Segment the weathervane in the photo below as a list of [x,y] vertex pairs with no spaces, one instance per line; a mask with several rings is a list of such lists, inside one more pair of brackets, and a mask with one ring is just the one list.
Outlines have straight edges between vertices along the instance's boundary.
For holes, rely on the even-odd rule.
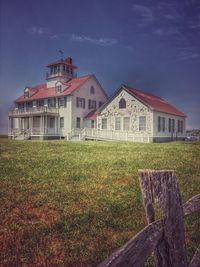
[[63,54],[64,54],[62,50],[57,51],[60,53],[61,57],[62,60],[63,58]]

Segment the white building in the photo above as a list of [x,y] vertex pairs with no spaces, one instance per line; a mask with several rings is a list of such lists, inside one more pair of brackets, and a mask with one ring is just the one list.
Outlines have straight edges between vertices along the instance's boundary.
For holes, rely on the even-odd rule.
[[[62,59],[47,65],[48,70],[47,74],[46,83],[32,87],[26,87],[22,95],[15,100],[15,108],[9,111],[9,129],[8,134],[10,138],[17,139],[38,139],[69,138],[80,133],[80,129],[84,128],[85,118],[90,113],[100,107],[107,99],[107,95],[94,75],[90,75],[79,77],[75,77],[74,72],[75,67],[72,62],[71,57],[64,60]],[[89,127],[96,127],[95,122],[87,118],[86,123]]]
[[114,94],[97,112],[97,122],[98,128],[102,130],[101,135],[103,134],[112,139],[136,141],[143,142],[155,142],[175,140],[185,138],[185,121],[186,115],[161,98],[153,95],[130,87],[123,84]]
[[26,87],[22,96],[15,100],[15,108],[9,112],[9,137],[15,139],[40,139],[65,138],[69,140],[73,139],[116,140],[121,140],[145,142],[155,142],[175,140],[185,138],[185,121],[186,115],[159,97],[138,90],[125,85],[123,85],[108,99],[106,94],[98,81],[93,74],[81,77],[74,77],[74,66],[71,58],[59,60],[48,65],[47,79],[47,83],[33,87]]

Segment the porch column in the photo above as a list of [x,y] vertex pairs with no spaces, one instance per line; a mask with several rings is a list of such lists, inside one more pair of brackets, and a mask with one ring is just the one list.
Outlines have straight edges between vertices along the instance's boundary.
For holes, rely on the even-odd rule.
[[54,133],[57,134],[57,117],[55,117],[55,123],[54,127],[55,129]]
[[44,133],[44,116],[41,116],[41,125],[40,129],[42,130],[40,130],[43,135]]
[[9,117],[8,120],[8,133],[11,133],[12,132],[11,125],[11,117]]
[[32,135],[33,129],[33,117],[30,117],[30,131]]

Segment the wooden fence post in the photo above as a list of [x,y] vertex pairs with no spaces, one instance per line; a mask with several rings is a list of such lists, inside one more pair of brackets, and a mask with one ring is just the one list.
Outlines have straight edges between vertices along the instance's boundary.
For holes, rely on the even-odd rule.
[[142,194],[143,202],[145,210],[148,223],[149,224],[155,221],[155,215],[154,204],[158,204],[163,214],[163,235],[160,241],[157,245],[154,254],[155,262],[157,267],[187,267],[186,253],[186,249],[184,233],[184,228],[183,211],[180,194],[176,178],[174,171],[166,171],[144,170],[139,170],[139,177]]

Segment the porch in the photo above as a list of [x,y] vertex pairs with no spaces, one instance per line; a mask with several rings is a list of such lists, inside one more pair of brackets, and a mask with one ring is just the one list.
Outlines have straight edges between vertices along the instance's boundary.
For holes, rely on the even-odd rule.
[[12,139],[22,140],[29,139],[45,139],[45,137],[58,137],[62,134],[60,129],[59,126],[59,119],[58,114],[54,115],[45,115],[37,116],[36,114],[32,114],[32,116],[19,116],[15,117],[13,116],[9,116],[9,120],[8,125],[9,129],[8,132],[8,136]]

